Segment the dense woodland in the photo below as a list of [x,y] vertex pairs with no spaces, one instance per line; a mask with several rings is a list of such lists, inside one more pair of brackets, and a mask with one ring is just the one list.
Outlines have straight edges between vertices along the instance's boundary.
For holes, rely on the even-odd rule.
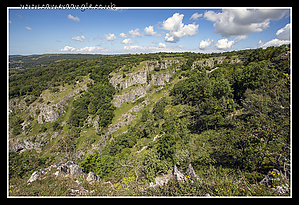
[[[290,51],[290,45],[220,53],[203,54],[197,53],[162,53],[127,55],[101,56],[97,58],[87,59],[71,59],[28,69],[22,74],[10,74],[9,79],[9,99],[18,98],[29,95],[34,100],[38,100],[40,94],[47,89],[55,91],[55,87],[68,84],[74,84],[87,74],[94,81],[88,85],[88,90],[73,102],[73,107],[67,125],[71,128],[77,129],[79,134],[73,135],[69,142],[76,144],[75,138],[80,138],[80,131],[89,115],[98,114],[100,130],[98,137],[105,132],[105,128],[113,121],[115,108],[111,102],[117,90],[109,83],[109,74],[125,65],[129,69],[147,60],[162,60],[166,58],[186,59],[179,70],[171,79],[179,79],[175,85],[168,84],[169,94],[158,100],[150,109],[146,107],[142,110],[139,118],[128,126],[128,132],[115,136],[109,136],[107,143],[101,153],[90,154],[81,159],[76,159],[85,173],[93,171],[103,179],[109,180],[116,184],[128,184],[134,181],[138,184],[153,182],[154,178],[170,170],[175,164],[183,170],[191,163],[199,176],[207,176],[219,173],[236,178],[242,176],[250,183],[258,183],[267,173],[275,168],[283,174],[284,180],[290,180],[291,141],[290,118],[290,108],[291,104],[290,93],[290,60],[288,56]],[[43,167],[46,161],[55,161],[55,157],[47,156],[43,158],[27,151],[21,154],[10,153],[9,162],[9,178],[23,178],[39,167]],[[218,69],[210,73],[204,68],[197,68],[191,71],[191,66],[194,61],[218,56],[225,56],[227,60],[222,64],[217,64]],[[17,130],[24,119],[11,115],[9,124]],[[169,194],[170,185],[160,189],[160,193],[153,191],[146,194],[155,195]],[[139,150],[146,145],[147,150],[138,156],[132,152],[133,148]],[[229,63],[232,56],[238,56],[241,62],[237,63]],[[264,187],[257,195],[269,194]],[[225,181],[218,181],[222,188],[228,186]],[[239,190],[235,195],[248,195]],[[214,194],[218,193],[215,189],[210,187]],[[160,136],[154,143],[153,137]],[[32,163],[30,168],[27,164],[28,160]],[[176,187],[181,185],[171,182]],[[56,128],[61,125],[55,124]]]

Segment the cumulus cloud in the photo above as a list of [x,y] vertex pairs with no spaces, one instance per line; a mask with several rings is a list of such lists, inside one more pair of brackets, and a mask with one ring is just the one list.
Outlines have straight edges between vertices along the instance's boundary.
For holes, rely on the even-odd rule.
[[126,33],[121,33],[120,32],[119,37],[126,38],[127,38],[128,35],[124,34]]
[[81,36],[75,36],[70,38],[73,40],[80,41],[81,41],[81,42],[85,40],[85,37],[83,36],[79,37]]
[[281,40],[290,40],[290,32],[291,26],[292,25],[288,24],[283,28],[279,29],[276,33],[278,39]]
[[74,47],[66,46],[62,49],[60,49],[60,51],[69,52],[77,51],[76,50]]
[[228,50],[233,48],[235,42],[234,41],[230,41],[226,38],[222,39],[218,40],[218,41],[215,46],[216,46],[217,49],[222,50]]
[[160,52],[189,52],[190,50],[183,49],[183,46],[176,46],[168,47],[163,43],[159,43],[158,45],[152,46],[124,46],[124,50],[127,52],[136,53],[143,53]]
[[68,15],[68,19],[78,22],[80,22],[80,19],[77,17],[75,17],[70,14]]
[[276,38],[274,39],[273,39],[269,41],[264,44],[263,43],[261,47],[265,48],[271,46],[279,46],[284,44],[288,44],[291,42],[288,40],[281,40]]
[[77,49],[73,47],[67,46],[66,45],[63,49],[59,49],[60,51],[67,52],[71,52],[86,53],[103,53],[109,51],[105,49],[100,47],[91,47],[85,46],[87,47]]
[[205,19],[216,23],[213,24],[216,33],[220,34],[224,37],[229,37],[248,34],[258,32],[260,32],[269,27],[270,20],[274,19],[276,20],[280,19],[288,14],[289,10],[285,9],[224,9],[222,12],[216,13],[213,11],[209,11],[205,12],[204,17]]
[[166,48],[166,45],[164,43],[160,43],[158,44],[159,48]]
[[192,20],[197,20],[199,18],[203,16],[203,14],[194,13],[190,18],[190,20],[194,19]]
[[202,40],[199,45],[199,49],[203,50],[206,49],[206,48],[211,46],[214,42],[213,40],[207,39],[206,41]]
[[241,41],[241,40],[245,40],[249,37],[246,35],[239,35],[241,36],[237,36],[234,40],[235,43]]
[[155,32],[153,26],[148,26],[150,27],[145,27],[144,29],[146,37],[147,36],[161,36],[161,34],[157,34],[157,32]]
[[107,40],[113,42],[117,42],[116,39],[115,35],[110,33],[108,35],[106,34],[104,35]]
[[175,43],[179,41],[180,39],[181,38],[185,36],[195,36],[198,31],[198,29],[199,25],[194,24],[196,23],[185,25],[182,22],[184,15],[184,14],[175,13],[172,17],[170,17],[162,23],[162,29],[169,31],[169,33],[167,33],[164,40],[167,42]]
[[126,44],[133,44],[133,42],[129,37],[128,39],[124,39],[121,43]]
[[137,28],[134,30],[130,30],[129,33],[131,36],[131,37],[135,38],[141,36],[142,36],[144,35],[139,33],[139,29]]
[[33,29],[27,26],[25,27],[27,30],[31,30]]
[[286,26],[280,29],[276,32],[277,37],[276,38],[269,41],[265,43],[264,44],[261,40],[258,42],[258,46],[261,47],[265,48],[271,46],[279,46],[285,44],[289,44],[290,42],[290,32],[291,26],[292,25],[288,24]]

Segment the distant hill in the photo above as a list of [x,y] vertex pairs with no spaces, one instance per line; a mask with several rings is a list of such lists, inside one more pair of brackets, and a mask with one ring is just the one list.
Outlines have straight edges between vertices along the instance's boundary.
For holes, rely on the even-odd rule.
[[17,68],[32,67],[36,66],[45,65],[55,62],[68,59],[84,59],[97,58],[103,55],[101,54],[45,54],[41,55],[9,55],[9,68]]

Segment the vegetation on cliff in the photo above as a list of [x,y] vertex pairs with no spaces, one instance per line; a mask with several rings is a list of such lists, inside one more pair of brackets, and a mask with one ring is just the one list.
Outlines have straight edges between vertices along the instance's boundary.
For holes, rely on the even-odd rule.
[[[178,195],[191,196],[195,195],[228,196],[278,195],[274,188],[281,185],[290,185],[291,138],[290,121],[290,46],[283,45],[279,47],[207,54],[185,53],[162,53],[130,55],[101,56],[97,58],[67,60],[32,68],[21,74],[10,74],[9,79],[9,99],[13,101],[27,99],[22,111],[19,105],[12,105],[9,120],[10,139],[29,139],[36,144],[40,136],[36,133],[44,133],[47,138],[39,153],[31,148],[9,153],[9,180],[13,188],[10,195],[29,195],[33,192],[27,187],[24,192],[17,191],[17,187],[38,168],[42,168],[58,161],[69,160],[77,161],[85,173],[92,171],[106,181],[110,181],[117,187],[115,191],[107,186],[103,192],[93,184],[91,188],[96,190],[92,195],[158,195],[169,196]],[[144,86],[146,93],[133,102],[127,101],[116,108],[112,103],[113,97],[122,90],[109,82],[111,72],[120,74],[124,79],[128,73],[143,71],[145,62],[179,59],[180,64],[166,68],[172,71],[172,76],[161,85],[153,85],[147,82],[137,86]],[[55,122],[45,122],[41,126],[37,121],[39,113],[37,108],[34,115],[29,111],[42,103],[48,103],[41,97],[48,90],[52,90],[54,101],[56,94],[65,86],[75,87],[86,82],[88,89],[73,96],[65,107],[65,113],[60,115]],[[146,189],[147,185],[157,177],[167,173],[175,164],[183,170],[191,163],[201,180],[193,184],[189,181],[182,184],[173,179],[165,186],[155,189]],[[279,170],[281,180],[266,186],[258,183],[273,169]],[[163,70],[155,68],[147,74],[147,80]],[[59,189],[67,188],[68,182],[62,181]],[[61,191],[56,195],[68,195],[66,191]],[[58,132],[57,137],[48,137]],[[90,81],[83,80],[89,76]],[[120,118],[124,123],[119,123]]]

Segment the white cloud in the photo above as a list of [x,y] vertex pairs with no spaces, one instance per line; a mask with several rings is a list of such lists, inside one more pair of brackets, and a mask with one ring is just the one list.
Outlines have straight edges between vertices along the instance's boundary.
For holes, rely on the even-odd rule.
[[230,41],[226,38],[224,39],[222,39],[218,40],[218,41],[215,46],[216,46],[217,49],[222,50],[228,50],[233,48],[235,42],[234,41]]
[[124,46],[124,50],[127,52],[136,53],[143,53],[160,52],[189,52],[190,50],[183,49],[183,47],[181,46],[165,47],[167,46],[163,43],[159,43],[159,45],[153,46]]
[[68,15],[68,19],[70,19],[77,22],[80,22],[80,19],[77,17],[75,17],[70,14]]
[[79,37],[81,36],[75,36],[70,38],[73,40],[80,41],[81,41],[81,42],[85,40],[85,37],[83,36]]
[[90,47],[86,46],[86,47],[78,49],[75,51],[82,53],[82,52],[85,53],[96,53],[100,52],[107,51],[106,49],[99,47]]
[[128,35],[124,34],[126,33],[121,33],[120,32],[119,37],[126,38],[127,38]]
[[108,52],[108,50],[100,47],[91,47],[85,46],[87,47],[77,49],[73,47],[67,46],[66,46],[62,49],[58,49],[61,51],[66,52],[70,52],[85,53],[104,53]]
[[146,37],[147,36],[155,36],[153,35],[157,36],[161,36],[161,34],[157,34],[157,32],[154,32],[154,30],[153,26],[148,26],[150,27],[145,27],[144,29]]
[[229,37],[248,34],[258,32],[260,32],[269,27],[270,22],[271,18],[276,20],[280,19],[286,15],[288,15],[289,9],[223,9],[223,12],[216,13],[213,11],[209,11],[205,12],[204,17],[205,19],[216,23],[213,24],[216,33],[220,34],[224,37]]
[[269,41],[265,43],[264,44],[261,40],[258,42],[258,46],[261,47],[265,48],[271,46],[279,46],[285,44],[289,44],[290,42],[290,32],[291,26],[292,25],[288,24],[286,26],[280,29],[276,32],[277,37],[276,38]]
[[204,15],[202,14],[195,13],[190,17],[190,21],[191,19],[196,20]]
[[262,46],[264,43],[263,44],[262,40],[259,40],[258,44],[257,42],[258,47]]
[[133,44],[133,42],[129,37],[128,39],[124,39],[121,43],[126,44]]
[[274,39],[273,39],[267,42],[261,46],[261,47],[265,48],[271,46],[279,46],[284,44],[288,44],[291,42],[288,40],[281,40],[276,38]]
[[292,25],[288,24],[283,28],[279,29],[276,33],[278,39],[283,40],[290,40],[290,32],[291,26]]
[[137,28],[134,30],[130,30],[129,33],[131,36],[131,37],[135,38],[136,37],[142,36],[144,35],[139,33],[139,29]]
[[166,45],[163,43],[159,43],[158,47],[159,45],[159,48],[166,48]]
[[151,43],[155,44],[158,44],[156,40],[155,40]]
[[201,41],[199,45],[199,49],[203,50],[207,48],[208,47],[209,47],[215,42],[213,40],[209,41],[211,40],[209,39],[205,41],[203,40]]
[[234,40],[235,43],[240,41],[241,40],[245,40],[249,37],[246,35],[239,35],[241,36],[237,36]]
[[175,43],[179,41],[180,39],[181,38],[185,36],[195,36],[198,31],[198,29],[199,25],[194,24],[196,23],[185,25],[182,22],[184,15],[184,14],[175,13],[172,17],[170,17],[162,23],[162,29],[169,31],[169,33],[167,33],[164,40],[167,42]]
[[59,50],[62,51],[66,52],[71,51],[72,52],[77,50],[73,47],[67,46],[66,46],[62,49]]
[[104,35],[105,37],[108,41],[117,42],[116,39],[115,35],[110,33],[108,35],[106,34]]
[[31,30],[33,29],[27,26],[25,27],[27,30]]

